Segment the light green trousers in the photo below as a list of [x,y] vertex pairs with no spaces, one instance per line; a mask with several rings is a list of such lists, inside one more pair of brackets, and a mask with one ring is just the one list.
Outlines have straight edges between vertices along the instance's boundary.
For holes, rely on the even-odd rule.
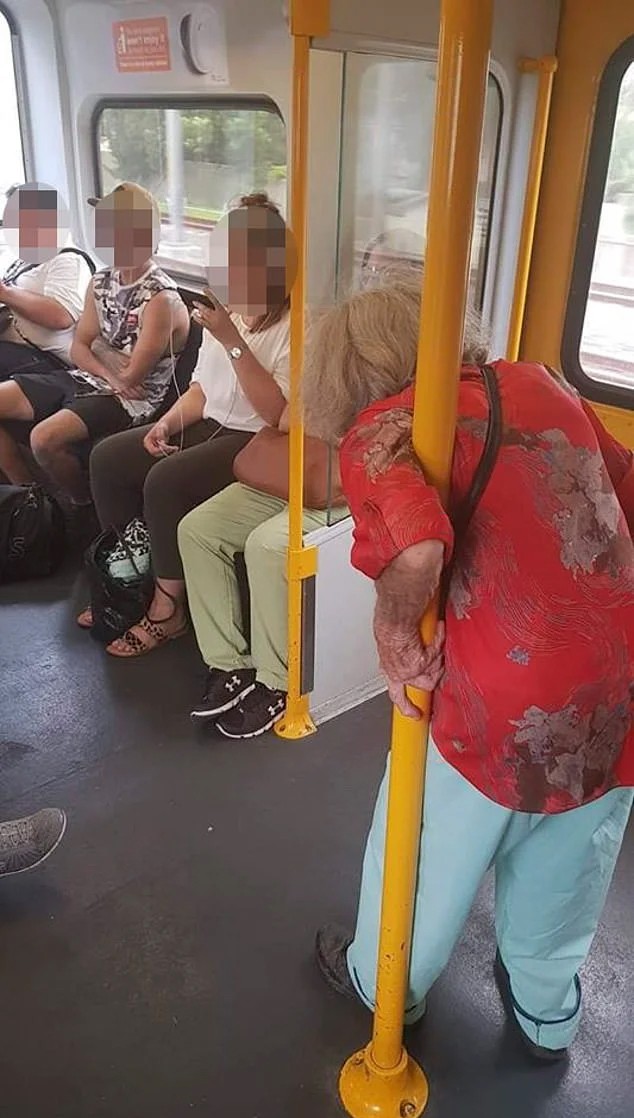
[[[427,992],[446,967],[488,868],[495,868],[497,941],[502,959],[510,975],[518,1024],[534,1043],[554,1050],[569,1046],[578,1028],[582,1011],[578,972],[585,962],[597,930],[631,810],[634,793],[629,789],[616,789],[589,804],[553,816],[508,810],[485,797],[442,757],[430,739],[424,814],[415,905],[406,1020],[410,1023],[422,1016]],[[388,786],[387,773],[378,797],[366,849],[355,938],[347,953],[348,968],[358,993],[369,1008],[375,1003]]]
[[[178,526],[178,542],[184,570],[189,606],[198,644],[205,664],[223,670],[255,667],[258,681],[272,689],[287,690],[287,586],[288,506],[286,502],[239,484],[233,484],[186,515]],[[251,608],[251,648],[245,635],[234,557],[237,552],[244,552],[250,588]],[[304,533],[323,526],[327,521],[326,511],[304,510]],[[335,519],[348,515],[346,509],[337,509]]]

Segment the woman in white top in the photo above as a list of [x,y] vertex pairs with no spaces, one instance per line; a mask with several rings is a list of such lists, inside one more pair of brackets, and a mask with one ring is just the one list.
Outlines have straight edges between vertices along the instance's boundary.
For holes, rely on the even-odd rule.
[[[153,569],[156,577],[154,598],[141,622],[107,647],[108,652],[119,657],[139,656],[184,633],[186,626],[184,577],[177,544],[177,525],[184,515],[233,481],[233,461],[240,449],[264,426],[277,426],[286,405],[289,386],[289,314],[284,282],[276,284],[265,247],[285,232],[284,220],[265,194],[253,194],[240,199],[235,239],[229,214],[229,305],[243,310],[258,306],[264,313],[250,315],[222,307],[209,291],[210,307],[196,302],[193,317],[203,328],[203,338],[191,385],[169,412],[155,424],[114,435],[94,447],[90,462],[91,489],[101,526],[123,528],[138,515],[143,517],[150,533]],[[93,619],[86,609],[77,620],[82,627],[89,628]],[[279,300],[273,306],[273,291]]]

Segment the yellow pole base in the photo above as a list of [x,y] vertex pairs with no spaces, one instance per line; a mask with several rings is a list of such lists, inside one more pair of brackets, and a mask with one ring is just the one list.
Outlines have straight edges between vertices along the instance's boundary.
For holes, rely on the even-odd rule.
[[310,735],[316,733],[316,727],[311,717],[306,697],[302,696],[298,700],[288,699],[286,710],[282,718],[274,726],[275,733],[282,738],[290,740],[297,740]]
[[403,1048],[401,1060],[397,1067],[391,1070],[382,1069],[375,1064],[372,1055],[372,1044],[354,1055],[345,1063],[340,1076],[339,1085],[340,1098],[347,1113],[353,1118],[420,1118],[428,1102],[429,1090],[427,1080],[421,1068]]

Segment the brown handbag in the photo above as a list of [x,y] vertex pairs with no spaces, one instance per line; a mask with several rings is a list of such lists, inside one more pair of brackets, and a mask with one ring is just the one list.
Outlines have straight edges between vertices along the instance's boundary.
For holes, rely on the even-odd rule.
[[[233,463],[233,470],[236,480],[252,488],[271,495],[285,501],[289,500],[289,435],[271,427],[265,427],[254,436],[238,454]],[[338,466],[335,455],[325,442],[306,435],[304,449],[304,507],[320,510],[345,505],[339,477]]]

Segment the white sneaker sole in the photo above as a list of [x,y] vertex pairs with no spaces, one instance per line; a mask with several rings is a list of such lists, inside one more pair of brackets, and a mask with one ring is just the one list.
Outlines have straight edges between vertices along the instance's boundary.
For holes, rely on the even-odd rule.
[[31,865],[19,869],[0,872],[0,880],[8,877],[30,872],[40,867],[53,854],[60,844],[64,836],[67,826],[67,818],[66,813],[62,810],[62,815],[63,819],[60,833],[52,847],[36,862]]
[[255,738],[264,734],[271,730],[283,717],[283,713],[274,718],[264,726],[256,730],[249,733],[232,733],[224,729],[219,722],[216,727],[218,731],[226,737],[235,740],[247,740]]

